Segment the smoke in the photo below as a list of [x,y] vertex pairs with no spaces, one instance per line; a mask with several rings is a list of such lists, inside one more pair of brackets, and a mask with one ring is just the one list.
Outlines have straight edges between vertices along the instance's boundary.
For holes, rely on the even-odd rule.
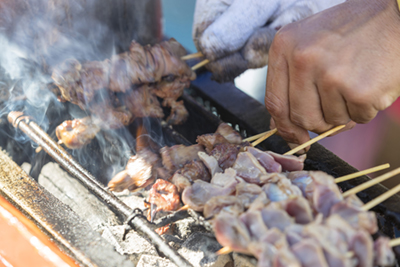
[[[135,39],[141,43],[154,43],[157,39],[158,25],[154,25],[151,20],[156,14],[148,13],[143,15],[143,10],[154,10],[154,1],[142,1],[106,0],[102,1],[92,0],[1,0],[0,8],[0,117],[4,117],[11,111],[16,110],[23,111],[25,115],[31,116],[43,129],[53,132],[55,127],[65,119],[82,118],[90,114],[86,108],[81,109],[69,103],[59,103],[56,90],[51,86],[54,82],[51,76],[55,67],[66,60],[73,58],[81,62],[96,60],[100,61],[110,58],[113,54],[128,50],[131,39]],[[135,140],[131,133],[124,127],[116,130],[111,129],[100,132],[93,143],[82,149],[70,151],[82,164],[92,168],[99,174],[110,178],[124,167],[129,156],[134,152]],[[16,132],[14,139],[22,143],[28,141],[24,134]],[[110,95],[106,92],[99,93],[100,101],[109,102]],[[95,166],[100,160],[104,162],[104,166]],[[114,116],[108,113],[104,116]]]

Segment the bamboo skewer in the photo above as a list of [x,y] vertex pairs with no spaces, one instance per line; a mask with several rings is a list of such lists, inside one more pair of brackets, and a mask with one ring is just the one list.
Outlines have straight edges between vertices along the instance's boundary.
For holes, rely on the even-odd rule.
[[246,137],[248,138],[241,140],[244,142],[250,142],[258,139],[269,132],[270,131],[272,131],[270,130],[268,131],[266,131],[262,133],[260,133],[256,135],[250,136],[252,137]]
[[202,61],[192,67],[191,69],[194,71],[197,69],[202,67],[210,62],[210,60],[206,59]]
[[196,58],[201,57],[205,56],[202,53],[202,52],[197,52],[195,53],[186,55],[182,57],[181,56],[181,60],[187,60]]
[[347,175],[340,177],[335,179],[335,183],[338,183],[353,179],[361,176],[365,175],[382,170],[390,167],[390,164],[388,163],[381,165],[371,168],[361,171]]
[[189,205],[185,205],[183,206],[176,211],[188,210],[190,208]]
[[322,139],[344,128],[346,126],[344,125],[340,125],[316,137],[301,145],[285,153],[284,155],[292,155],[305,148]]
[[[349,190],[343,193],[343,197],[347,197],[350,195],[355,194],[364,190],[383,181],[388,179],[400,173],[400,168],[397,168],[387,173],[369,181],[364,183]],[[380,197],[392,191],[394,188],[382,195]],[[398,187],[399,192],[400,190],[400,185],[399,185],[395,187],[396,188]],[[379,198],[379,197],[373,200],[374,201]],[[366,204],[366,205],[372,202],[372,201]]]
[[[363,206],[362,209],[366,211],[374,207],[382,202],[386,200],[395,194],[399,192],[400,192],[400,184],[399,184],[381,195],[372,200]],[[399,170],[400,168],[398,169],[395,170]]]
[[276,128],[267,132],[262,136],[254,142],[251,144],[254,148],[256,146],[268,138],[273,135],[277,132],[277,129]]
[[224,246],[226,247],[223,247],[215,253],[217,254],[215,255],[223,255],[228,254],[232,252],[233,252],[232,248],[228,246]]
[[400,238],[398,238],[390,240],[389,245],[390,247],[394,247],[400,245]]

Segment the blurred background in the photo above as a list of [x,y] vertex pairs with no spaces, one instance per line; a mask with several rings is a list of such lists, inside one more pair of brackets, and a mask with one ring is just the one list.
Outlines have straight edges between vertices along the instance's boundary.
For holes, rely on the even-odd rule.
[[[400,166],[400,104],[398,100],[393,106],[383,112],[379,113],[375,119],[369,123],[364,125],[358,125],[353,129],[333,137],[323,139],[320,143],[344,160],[360,170],[386,163],[390,163],[392,169]],[[195,4],[195,0],[162,0],[163,24],[164,34],[169,37],[174,37],[191,52],[197,52],[192,40],[192,23]],[[234,82],[237,87],[262,103],[264,102],[267,68],[267,67],[254,70],[249,70],[236,78]],[[385,186],[392,187],[400,182],[395,178],[385,182]]]

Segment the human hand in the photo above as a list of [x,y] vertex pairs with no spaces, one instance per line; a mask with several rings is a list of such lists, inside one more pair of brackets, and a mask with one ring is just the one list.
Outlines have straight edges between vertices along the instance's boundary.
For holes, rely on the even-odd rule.
[[376,116],[377,112],[390,106],[400,95],[400,14],[395,0],[349,0],[344,3],[303,20],[283,27],[276,35],[270,50],[265,103],[272,117],[272,127],[276,126],[280,135],[290,143],[300,144],[309,140],[308,130],[318,133],[322,133],[335,126],[345,124],[350,128],[356,123],[367,123]]
[[304,1],[294,0],[272,0],[268,1],[260,0],[197,0],[194,17],[193,32],[193,39],[198,50],[202,52],[211,63],[207,65],[208,69],[212,71],[216,80],[223,81],[231,80],[248,68],[257,68],[265,66],[268,61],[268,51],[276,30],[285,25],[303,18],[329,7],[344,1],[345,0],[308,0]]

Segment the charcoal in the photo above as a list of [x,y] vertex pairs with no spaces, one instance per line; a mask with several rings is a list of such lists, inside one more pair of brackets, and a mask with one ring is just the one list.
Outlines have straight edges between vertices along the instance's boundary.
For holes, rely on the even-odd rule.
[[198,224],[194,218],[190,217],[185,219],[178,221],[171,225],[171,229],[173,234],[184,240],[185,240],[191,235],[194,233],[201,232],[206,232],[205,228],[201,225]]
[[144,202],[145,199],[143,195],[139,192],[131,193],[127,190],[124,190],[124,191],[117,193],[118,192],[113,192],[116,196],[132,209],[138,208],[142,210],[144,210],[145,209]]
[[221,247],[213,235],[205,233],[194,233],[182,244],[182,248],[178,250],[179,253],[191,263],[192,263],[194,267],[219,267],[232,266],[233,262],[231,257],[229,254],[225,255],[219,255],[219,256],[215,254]]
[[[49,162],[43,167],[39,176],[39,183],[62,202],[67,205],[83,219],[87,221],[94,231],[101,232],[105,225],[115,225],[120,224],[120,222],[112,211],[97,198],[93,194],[74,178],[61,168],[57,163]],[[29,163],[23,163],[23,169],[29,174],[30,165]]]
[[154,256],[158,256],[158,254],[155,247],[142,237],[135,231],[131,231],[126,235],[126,239],[122,240],[124,230],[124,226],[110,226],[105,228],[103,232],[102,237],[111,243],[115,247],[116,251],[123,255],[129,255],[129,257],[136,265],[139,261],[140,257],[144,254]]
[[232,255],[234,263],[234,267],[256,267],[257,265],[257,260],[253,257],[252,257],[234,252],[233,251]]
[[170,260],[156,256],[146,255],[142,255],[136,267],[148,267],[152,266],[163,267],[175,267],[177,266],[170,261]]

